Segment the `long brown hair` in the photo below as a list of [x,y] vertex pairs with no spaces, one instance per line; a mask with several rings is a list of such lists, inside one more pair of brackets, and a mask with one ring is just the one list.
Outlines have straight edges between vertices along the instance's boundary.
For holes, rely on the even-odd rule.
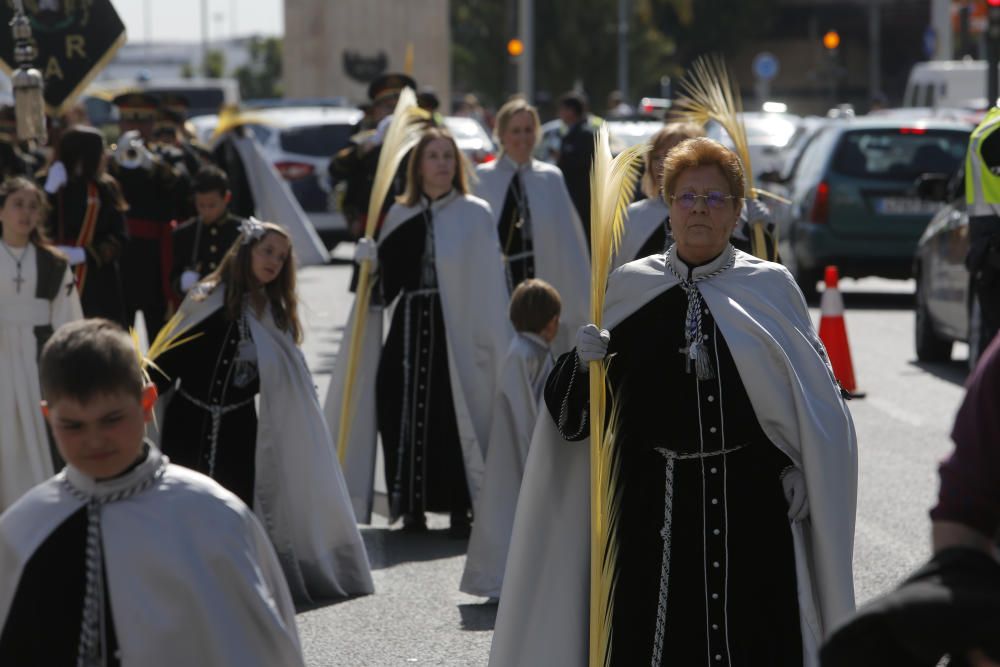
[[424,133],[409,157],[406,186],[404,193],[396,201],[405,206],[414,206],[418,204],[423,194],[422,179],[420,173],[420,163],[426,148],[433,140],[444,139],[450,143],[456,156],[455,173],[452,182],[453,188],[463,195],[468,194],[469,190],[467,180],[464,154],[460,151],[454,138],[446,129],[438,127],[429,127]]
[[[225,284],[225,298],[224,307],[228,319],[235,321],[241,316],[245,296],[250,295],[251,301],[259,314],[266,303],[270,305],[274,322],[280,329],[289,333],[297,344],[302,342],[302,328],[297,313],[296,276],[296,263],[290,235],[283,227],[269,222],[262,222],[265,232],[258,238],[245,243],[245,234],[240,235],[226,254],[216,270],[204,278],[202,282],[217,285],[221,282]],[[251,255],[253,248],[272,234],[280,235],[289,242],[290,252],[277,277],[258,291],[257,281],[252,272]]]
[[[4,206],[8,197],[13,194],[22,190],[29,190],[34,192],[39,202],[39,219],[29,235],[29,242],[58,256],[63,257],[53,246],[44,229],[44,225],[51,207],[45,194],[35,182],[23,176],[16,176],[5,179],[0,186],[0,209]],[[2,238],[2,226],[0,226],[0,238]]]

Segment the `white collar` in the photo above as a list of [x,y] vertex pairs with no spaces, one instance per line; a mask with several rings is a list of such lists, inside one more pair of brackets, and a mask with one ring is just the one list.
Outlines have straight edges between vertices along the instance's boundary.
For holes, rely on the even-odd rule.
[[432,200],[425,194],[420,195],[423,209],[429,209],[432,213],[436,213],[443,208],[455,200],[458,196],[458,192],[453,188],[446,194],[436,199]]
[[547,350],[551,347],[550,343],[538,334],[526,331],[519,332],[519,334],[535,345]]
[[726,248],[715,258],[706,264],[701,265],[691,269],[688,264],[679,258],[676,249],[676,242],[668,250],[667,256],[668,260],[678,276],[682,277],[689,281],[714,272],[720,269],[729,262],[735,251],[735,249],[731,244],[727,244]]
[[156,447],[146,442],[147,455],[146,459],[124,474],[110,479],[98,481],[68,463],[61,474],[68,484],[85,496],[99,499],[120,494],[144,483],[169,461]]
[[498,166],[501,166],[508,170],[519,172],[529,172],[532,170],[533,162],[533,158],[530,157],[525,163],[521,164],[514,161],[510,156],[505,153],[500,158]]

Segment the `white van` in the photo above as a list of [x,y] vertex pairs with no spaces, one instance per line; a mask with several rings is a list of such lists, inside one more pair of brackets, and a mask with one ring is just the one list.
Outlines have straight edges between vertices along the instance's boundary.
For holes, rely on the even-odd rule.
[[986,61],[962,60],[960,61],[937,61],[921,62],[914,65],[910,73],[903,101],[903,107],[942,108],[960,108],[978,110],[986,110],[990,105],[987,100]]

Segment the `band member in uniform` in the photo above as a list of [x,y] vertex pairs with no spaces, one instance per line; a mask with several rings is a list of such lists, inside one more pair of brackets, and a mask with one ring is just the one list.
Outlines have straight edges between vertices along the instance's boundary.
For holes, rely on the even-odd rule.
[[[368,93],[371,103],[370,127],[363,128],[351,138],[351,144],[336,154],[330,162],[329,171],[332,183],[346,182],[341,208],[348,222],[349,230],[355,238],[363,234],[371,191],[379,158],[382,139],[379,128],[381,122],[393,113],[400,91],[406,86],[416,91],[416,81],[404,74],[393,73],[380,76],[369,84]],[[385,214],[395,197],[401,194],[405,185],[405,161],[399,169],[395,184],[386,200]]]
[[129,238],[122,260],[122,269],[128,322],[134,321],[136,311],[142,311],[148,331],[158,331],[163,325],[167,312],[167,296],[170,292],[169,273],[170,222],[181,217],[177,204],[178,194],[184,191],[183,175],[173,168],[152,150],[148,143],[158,111],[156,98],[143,93],[125,93],[113,99],[121,114],[120,126],[122,133],[108,170],[120,184],[129,209],[126,215],[126,226]]
[[201,278],[217,269],[226,253],[240,234],[240,227],[243,220],[229,212],[228,205],[232,197],[227,176],[220,168],[207,166],[200,169],[193,182],[194,200],[198,215],[178,225],[172,233],[172,266],[170,276],[171,287],[180,295],[185,295]]
[[125,226],[125,213],[128,208],[117,182],[106,172],[107,160],[103,135],[93,127],[75,126],[63,132],[57,150],[57,159],[49,168],[45,187],[49,195],[50,212],[48,222],[49,234],[68,258],[73,268],[85,316],[106,318],[125,326],[127,322],[120,269],[120,260],[127,241]]

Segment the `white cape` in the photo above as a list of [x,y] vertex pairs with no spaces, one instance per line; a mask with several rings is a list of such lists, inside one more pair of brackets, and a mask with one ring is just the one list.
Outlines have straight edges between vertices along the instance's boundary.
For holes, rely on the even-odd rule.
[[21,267],[23,283],[19,293],[12,279],[16,274],[14,262],[7,253],[0,252],[0,511],[4,510],[35,485],[44,481],[54,473],[48,435],[40,408],[41,394],[37,362],[39,350],[34,327],[51,323],[53,330],[68,322],[82,318],[82,312],[71,269],[67,267],[60,285],[69,286],[69,290],[61,287],[52,301],[35,298],[37,283],[36,249],[32,244],[25,251]]
[[[236,497],[205,476],[179,466],[168,465],[161,479],[149,490],[102,507],[103,546],[111,608],[123,667],[175,667],[179,665],[238,665],[242,667],[293,667],[302,665],[293,605],[275,554],[256,518]],[[98,485],[70,467],[34,488],[0,518],[0,628],[4,627],[25,565],[47,537],[84,504],[61,481],[68,475],[80,489],[130,485],[156,469],[164,457],[153,447],[146,461],[125,477]]]
[[[833,376],[824,349],[815,332],[801,293],[786,268],[729,248],[736,253],[734,268],[700,284],[701,292],[727,343],[765,434],[805,473],[810,507],[810,519],[792,526],[806,667],[816,667],[820,642],[855,609],[852,564],[857,482],[857,447],[853,422]],[[491,666],[586,665],[588,654],[589,529],[589,441],[565,442],[548,416],[541,415],[534,434],[520,496],[490,658]],[[657,296],[677,284],[661,253],[624,265],[610,276],[603,326],[610,329]]]
[[[491,426],[491,410],[496,384],[513,331],[507,316],[508,294],[495,226],[486,202],[471,196],[459,196],[454,193],[432,203],[435,263],[445,326],[452,394],[471,500],[475,503],[482,483],[485,453]],[[344,468],[351,500],[359,523],[369,523],[372,506],[376,438],[375,379],[382,347],[381,308],[372,308],[367,321],[355,389],[357,394]],[[334,367],[324,409],[331,430],[337,434],[346,375],[347,357],[355,314],[352,308]],[[403,223],[420,213],[424,206],[410,207],[394,204],[386,217],[380,238],[385,239]]]
[[[308,602],[318,599],[373,593],[374,588],[364,544],[351,511],[345,482],[305,359],[290,335],[276,327],[269,311],[260,319],[252,315],[248,319],[252,338],[257,350],[260,384],[255,469],[254,508],[271,538],[296,601]],[[202,301],[195,301],[191,292],[179,308],[183,318],[179,327],[183,329],[201,322],[223,305],[224,285],[219,285]]]
[[460,585],[460,591],[484,597],[499,598],[517,501],[532,434],[540,409],[539,405],[546,380],[553,364],[549,347],[540,337],[517,334],[511,343],[496,396],[483,485],[475,511],[465,567]]
[[241,137],[234,133],[231,139],[241,159],[254,200],[257,218],[276,223],[287,229],[291,235],[297,263],[302,266],[329,264],[329,253],[320,239],[312,223],[285,181],[270,162],[264,156],[256,139],[251,137]]
[[[558,355],[573,347],[577,328],[588,322],[590,291],[590,270],[588,249],[579,217],[570,197],[560,170],[556,167],[537,160],[532,160],[530,166],[522,171],[522,177],[531,213],[536,277],[549,282],[559,291],[562,301],[560,330],[553,344],[553,349]],[[502,157],[496,161],[478,166],[476,172],[479,179],[474,194],[485,199],[492,209],[494,225],[499,224],[509,186],[517,169],[516,164],[508,157]]]
[[[653,197],[636,202],[630,205],[627,210],[627,217],[623,235],[618,252],[613,258],[612,270],[636,259],[637,254],[650,237],[663,223],[665,218],[669,217],[669,207],[661,197]],[[655,252],[660,253],[666,248],[657,248]]]

